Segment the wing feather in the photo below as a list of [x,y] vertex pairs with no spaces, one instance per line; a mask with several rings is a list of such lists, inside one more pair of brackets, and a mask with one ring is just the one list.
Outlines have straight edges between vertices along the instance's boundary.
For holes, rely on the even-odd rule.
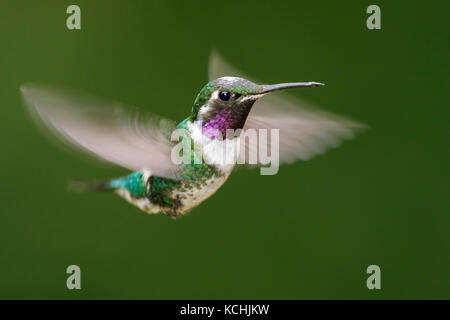
[[65,141],[102,159],[132,170],[149,170],[155,174],[167,177],[175,177],[175,167],[170,158],[171,146],[169,135],[176,123],[154,115],[142,116],[137,112],[131,112],[126,108],[118,103],[88,96],[80,93],[33,84],[27,84],[20,87],[30,111],[34,116]]

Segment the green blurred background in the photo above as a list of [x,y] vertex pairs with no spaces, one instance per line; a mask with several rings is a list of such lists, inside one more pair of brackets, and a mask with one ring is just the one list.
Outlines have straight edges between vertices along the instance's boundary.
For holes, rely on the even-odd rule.
[[[450,298],[449,121],[449,4],[443,1],[348,1],[223,1],[29,1],[3,1],[0,6],[1,179],[0,190],[0,298],[63,299],[266,299],[349,298],[372,299]],[[258,171],[240,170],[211,198],[182,218],[175,221],[163,215],[146,215],[112,193],[76,194],[67,192],[67,178],[104,178],[126,174],[127,170],[90,161],[57,146],[37,129],[20,101],[19,84],[31,81],[73,87],[179,120],[188,115],[194,97],[207,80],[207,63],[211,48],[216,48],[225,58],[248,75],[270,83],[290,81],[319,81],[327,83],[325,88],[290,92],[323,108],[367,123],[371,129],[343,146],[311,161],[282,166],[277,176],[260,176]],[[82,30],[69,32],[66,27],[66,7],[78,3],[82,13]],[[72,263],[82,267],[82,289],[70,291],[66,288],[66,267]],[[382,289],[370,291],[366,286],[366,267],[374,263],[382,267]],[[382,31],[366,29],[366,6],[376,3],[381,7]]]

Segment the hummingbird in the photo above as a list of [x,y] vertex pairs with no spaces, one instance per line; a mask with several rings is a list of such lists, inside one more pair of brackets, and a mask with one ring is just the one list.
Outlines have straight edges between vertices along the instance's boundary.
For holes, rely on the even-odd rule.
[[[161,213],[173,217],[181,216],[214,194],[225,182],[235,168],[241,165],[234,162],[225,164],[214,161],[219,143],[225,142],[209,134],[211,128],[224,134],[226,130],[279,129],[279,163],[291,163],[297,160],[307,160],[331,147],[337,147],[342,140],[353,138],[357,132],[364,128],[362,124],[318,109],[288,96],[276,94],[287,89],[323,86],[320,82],[293,82],[265,85],[251,80],[225,61],[217,52],[213,50],[209,63],[209,81],[199,92],[190,108],[190,114],[183,120],[177,123],[156,115],[133,111],[118,103],[77,93],[36,84],[25,84],[20,87],[29,112],[41,123],[63,141],[100,158],[133,171],[125,176],[102,181],[74,182],[71,187],[77,191],[100,190],[111,190],[147,213]],[[189,157],[193,160],[177,164],[171,159],[175,142],[170,137],[176,129],[187,132],[181,141],[197,143],[201,152],[200,158],[210,161],[193,161],[197,155],[194,150]],[[238,135],[227,139],[240,139]]]

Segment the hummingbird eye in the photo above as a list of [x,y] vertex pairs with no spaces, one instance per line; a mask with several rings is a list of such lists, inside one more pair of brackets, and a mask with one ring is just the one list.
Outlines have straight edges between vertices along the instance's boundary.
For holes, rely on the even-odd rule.
[[218,97],[219,95],[220,100],[225,101],[223,102],[229,101],[231,97],[231,93],[230,92],[226,90],[222,90],[221,92],[220,90]]

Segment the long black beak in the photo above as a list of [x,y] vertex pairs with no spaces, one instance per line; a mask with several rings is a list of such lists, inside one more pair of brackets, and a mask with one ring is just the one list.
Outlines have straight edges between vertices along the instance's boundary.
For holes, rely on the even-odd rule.
[[323,86],[324,84],[323,83],[315,82],[295,82],[293,83],[283,83],[271,85],[264,85],[263,88],[260,92],[260,94],[264,94],[269,92],[291,88],[306,87]]

